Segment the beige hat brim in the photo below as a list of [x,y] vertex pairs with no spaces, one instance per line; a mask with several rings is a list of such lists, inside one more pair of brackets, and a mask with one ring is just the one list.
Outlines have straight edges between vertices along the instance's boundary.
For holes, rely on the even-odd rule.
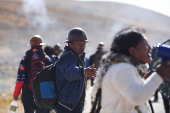
[[[45,43],[41,43],[38,45],[45,45]],[[31,44],[26,45],[29,46],[31,46]]]

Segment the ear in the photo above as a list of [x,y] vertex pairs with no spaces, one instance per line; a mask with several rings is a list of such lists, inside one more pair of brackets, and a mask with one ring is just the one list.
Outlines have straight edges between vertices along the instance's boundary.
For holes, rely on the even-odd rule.
[[68,43],[68,47],[72,48],[72,43]]
[[134,47],[130,47],[129,50],[130,56],[134,57],[134,55],[135,57],[137,52],[136,49]]
[[73,45],[70,41],[68,44],[68,46],[72,46]]

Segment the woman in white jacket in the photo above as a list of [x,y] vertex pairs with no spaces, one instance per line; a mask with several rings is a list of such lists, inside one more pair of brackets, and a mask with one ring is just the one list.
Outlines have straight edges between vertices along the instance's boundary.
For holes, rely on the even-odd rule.
[[[101,104],[102,108],[99,113],[149,113],[150,109],[147,103],[147,102],[159,86],[163,81],[163,79],[164,79],[170,76],[170,70],[169,61],[164,62],[163,64],[158,67],[157,66],[156,72],[154,72],[145,80],[141,77],[147,72],[148,68],[147,64],[151,62],[152,61],[151,54],[151,48],[148,43],[147,40],[146,36],[136,28],[128,28],[119,32],[115,37],[112,44],[111,48],[111,52],[105,55],[102,60],[100,67],[99,67],[96,79],[95,78],[94,90],[101,86],[102,90],[102,99]],[[93,91],[93,92],[95,96],[96,91]]]

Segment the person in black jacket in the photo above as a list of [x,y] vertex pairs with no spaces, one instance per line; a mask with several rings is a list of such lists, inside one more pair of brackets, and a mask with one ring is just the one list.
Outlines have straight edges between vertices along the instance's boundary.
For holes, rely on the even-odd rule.
[[[107,53],[107,52],[104,48],[104,43],[102,42],[101,41],[98,45],[96,52],[90,56],[89,61],[89,65],[95,64],[95,68],[99,69],[98,68],[100,64],[100,60],[101,61],[103,55]],[[91,86],[93,86],[93,82],[94,80],[92,77],[91,79]]]
[[[30,39],[30,43],[31,49],[27,51],[25,56],[22,59],[19,65],[17,76],[16,84],[15,89],[13,95],[14,100],[17,100],[22,88],[22,101],[24,108],[25,113],[34,113],[34,110],[36,110],[36,113],[48,113],[49,111],[49,109],[44,108],[42,109],[38,108],[35,104],[33,96],[33,93],[31,89],[30,91],[28,80],[30,83],[30,77],[27,76],[29,76],[31,72],[30,70],[32,61],[39,60],[44,63],[44,67],[45,66],[52,64],[51,59],[46,55],[45,54],[42,48],[42,45],[44,45],[42,38],[40,35],[35,35]],[[45,60],[40,60],[43,59]]]

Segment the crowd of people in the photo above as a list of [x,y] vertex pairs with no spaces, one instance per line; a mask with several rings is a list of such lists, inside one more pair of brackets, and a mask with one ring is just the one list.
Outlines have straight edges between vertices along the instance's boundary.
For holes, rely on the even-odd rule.
[[[91,81],[91,85],[93,88],[92,95],[92,106],[91,113],[151,113],[155,113],[152,107],[152,103],[148,104],[147,102],[158,88],[165,78],[170,77],[170,61],[166,61],[161,64],[153,71],[149,71],[149,63],[151,63],[152,59],[151,53],[152,49],[148,42],[147,36],[139,29],[135,27],[126,28],[118,32],[115,36],[111,45],[110,50],[106,50],[104,47],[104,43],[100,42],[97,47],[97,49],[88,59],[85,55],[86,44],[89,40],[86,32],[82,28],[76,27],[69,30],[67,39],[63,42],[67,45],[62,49],[59,43],[56,43],[53,47],[48,45],[43,48],[42,46],[45,45],[41,36],[39,35],[35,35],[31,37],[29,45],[30,45],[30,49],[26,52],[19,65],[15,89],[13,94],[14,100],[18,100],[18,97],[22,89],[22,101],[25,113],[34,113],[35,109],[37,113],[49,113],[51,109],[43,108],[38,108],[34,101],[34,96],[32,90],[29,88],[31,83],[31,76],[33,76],[33,72],[35,69],[33,64],[39,63],[43,63],[44,67],[53,64],[57,61],[56,70],[55,74],[56,80],[57,92],[62,88],[57,101],[55,109],[54,109],[56,113],[82,113],[83,111],[86,94],[87,80],[90,79]],[[155,97],[155,101],[157,101],[159,97]],[[169,109],[165,112],[169,113]],[[168,104],[169,107],[169,101]]]

